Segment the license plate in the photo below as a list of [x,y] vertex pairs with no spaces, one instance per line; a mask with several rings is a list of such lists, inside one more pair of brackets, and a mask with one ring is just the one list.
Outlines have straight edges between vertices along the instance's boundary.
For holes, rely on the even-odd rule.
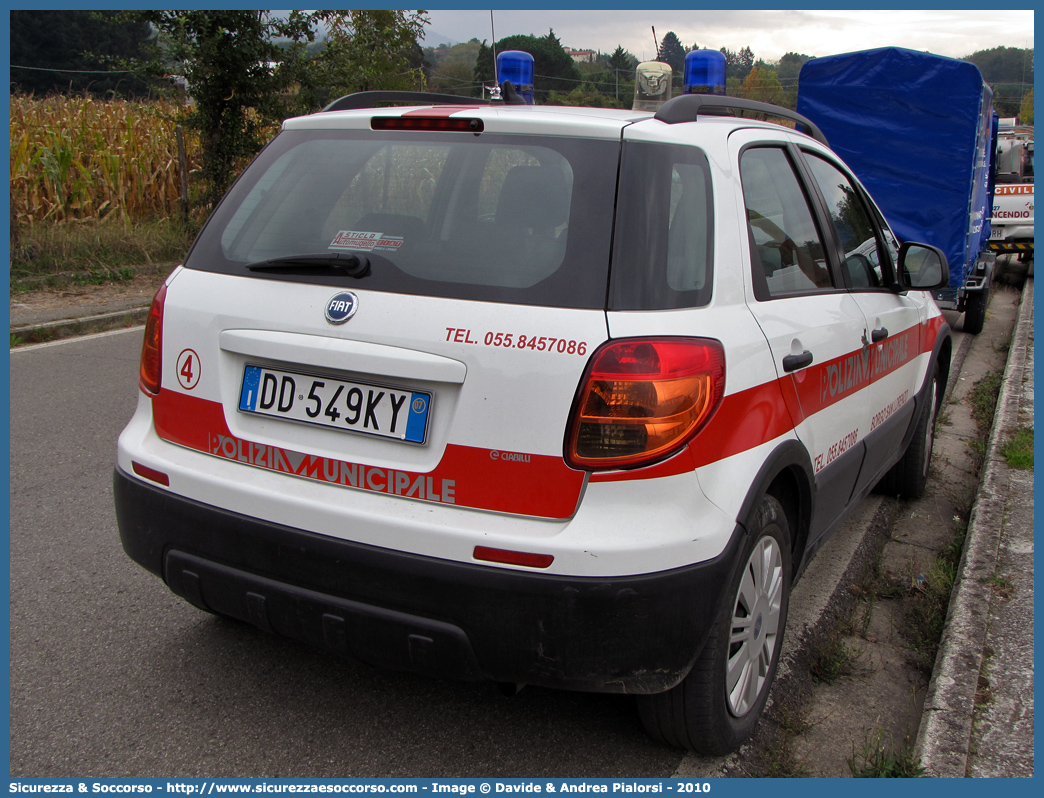
[[1004,238],[1004,229],[992,229],[991,231],[990,240],[999,240]]
[[351,431],[416,443],[424,443],[431,399],[430,393],[407,390],[248,365],[245,370],[239,406],[240,411],[324,426],[345,431]]

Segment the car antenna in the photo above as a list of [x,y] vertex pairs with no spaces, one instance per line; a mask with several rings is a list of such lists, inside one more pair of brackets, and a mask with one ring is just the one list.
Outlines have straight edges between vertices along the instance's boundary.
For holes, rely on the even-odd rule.
[[490,9],[491,39],[491,52],[494,70],[494,82],[497,83],[496,66],[496,43],[494,21],[494,11]]
[[501,89],[497,80],[496,47],[496,43],[494,21],[494,13],[491,8],[490,13],[491,37],[491,51],[494,71],[493,74],[494,78],[493,87],[486,87],[490,92],[490,97],[491,101],[496,101],[501,99]]

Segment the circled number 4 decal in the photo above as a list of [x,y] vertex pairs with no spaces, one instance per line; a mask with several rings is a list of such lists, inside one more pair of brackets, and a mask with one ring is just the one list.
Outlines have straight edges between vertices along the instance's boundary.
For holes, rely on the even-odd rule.
[[179,384],[186,390],[191,390],[195,388],[199,381],[201,374],[201,366],[198,355],[193,349],[185,349],[179,354],[176,367]]

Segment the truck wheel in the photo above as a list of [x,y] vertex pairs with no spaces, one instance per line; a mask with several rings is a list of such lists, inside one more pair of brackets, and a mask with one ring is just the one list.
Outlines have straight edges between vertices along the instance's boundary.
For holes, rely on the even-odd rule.
[[878,492],[907,499],[918,499],[923,496],[927,483],[934,443],[935,423],[940,392],[940,373],[937,366],[927,396],[927,402],[918,419],[912,440],[902,457],[882,479],[878,486]]
[[982,331],[989,297],[988,290],[984,290],[969,293],[966,300],[963,330],[970,334],[977,335]]
[[788,610],[791,575],[790,535],[784,509],[774,497],[763,496],[754,514],[740,561],[745,564],[732,578],[718,616],[701,653],[684,681],[665,693],[639,697],[638,706],[643,725],[651,736],[666,744],[705,754],[723,754],[736,749],[749,737],[765,705],[779,659]]

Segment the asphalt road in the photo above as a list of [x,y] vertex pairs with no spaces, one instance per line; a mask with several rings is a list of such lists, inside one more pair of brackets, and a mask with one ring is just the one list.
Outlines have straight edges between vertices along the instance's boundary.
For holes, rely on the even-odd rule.
[[510,699],[491,685],[435,681],[418,676],[374,671],[203,613],[181,600],[124,555],[118,537],[112,503],[111,479],[117,436],[135,409],[141,330],[133,330],[11,352],[11,613],[10,764],[12,777],[590,777],[667,777],[675,772],[683,753],[664,748],[646,738],[629,697],[576,694],[528,688]]

